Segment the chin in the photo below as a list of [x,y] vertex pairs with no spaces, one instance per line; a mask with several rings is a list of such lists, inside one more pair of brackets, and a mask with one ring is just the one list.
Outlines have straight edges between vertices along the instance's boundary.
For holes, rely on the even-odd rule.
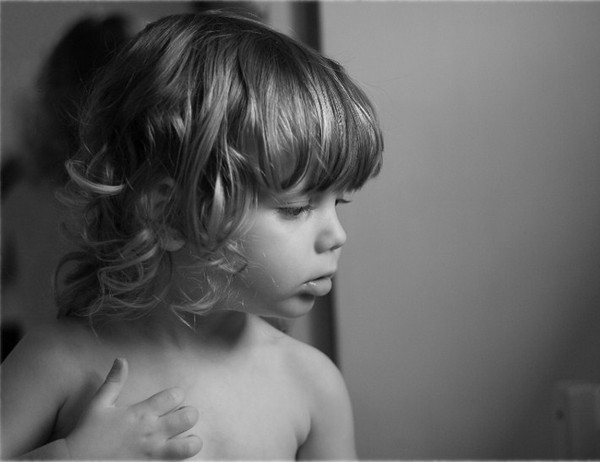
[[316,297],[308,294],[301,294],[277,306],[272,314],[280,318],[291,320],[302,317],[311,311],[315,303]]

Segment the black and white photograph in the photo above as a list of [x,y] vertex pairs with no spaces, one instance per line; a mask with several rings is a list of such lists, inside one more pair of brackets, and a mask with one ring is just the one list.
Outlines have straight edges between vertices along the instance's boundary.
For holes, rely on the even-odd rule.
[[532,1],[451,0],[67,1],[0,0],[1,281],[0,460],[600,460],[600,1]]

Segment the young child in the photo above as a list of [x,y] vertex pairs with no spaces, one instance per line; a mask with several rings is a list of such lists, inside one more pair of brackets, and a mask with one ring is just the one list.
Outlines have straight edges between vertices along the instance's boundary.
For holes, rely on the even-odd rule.
[[353,459],[355,455],[351,406],[342,376],[322,353],[283,334],[261,318],[297,318],[312,309],[315,298],[329,292],[346,236],[335,209],[380,171],[383,141],[373,107],[340,65],[256,21],[221,12],[167,17],[148,26],[111,62],[97,81],[81,124],[81,149],[67,165],[71,178],[68,197],[81,227],[74,229],[80,251],[64,258],[58,291],[59,319],[56,324],[26,335],[2,366],[2,457],[97,459],[187,458],[212,459]]

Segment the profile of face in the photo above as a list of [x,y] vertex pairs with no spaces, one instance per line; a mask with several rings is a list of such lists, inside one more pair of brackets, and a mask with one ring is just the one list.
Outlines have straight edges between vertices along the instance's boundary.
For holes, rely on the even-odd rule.
[[292,190],[279,194],[267,194],[260,198],[257,208],[250,212],[250,227],[242,242],[248,265],[234,280],[234,291],[243,302],[244,311],[264,316],[294,318],[306,314],[312,307],[316,297],[325,295],[332,289],[332,278],[337,269],[342,247],[346,241],[346,234],[338,218],[337,206],[349,202],[347,193],[332,191],[306,194]]

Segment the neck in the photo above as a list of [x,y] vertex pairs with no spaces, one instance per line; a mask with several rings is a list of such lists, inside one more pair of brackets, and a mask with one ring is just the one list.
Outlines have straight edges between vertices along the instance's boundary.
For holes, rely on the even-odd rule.
[[122,334],[122,338],[138,343],[142,342],[147,345],[161,348],[168,346],[183,349],[193,346],[201,346],[205,348],[214,348],[225,349],[234,348],[242,340],[248,320],[246,314],[236,311],[226,310],[216,311],[206,315],[196,315],[189,313],[185,313],[179,316],[168,309],[161,307],[146,317],[132,321],[116,321],[107,326],[111,333]]

